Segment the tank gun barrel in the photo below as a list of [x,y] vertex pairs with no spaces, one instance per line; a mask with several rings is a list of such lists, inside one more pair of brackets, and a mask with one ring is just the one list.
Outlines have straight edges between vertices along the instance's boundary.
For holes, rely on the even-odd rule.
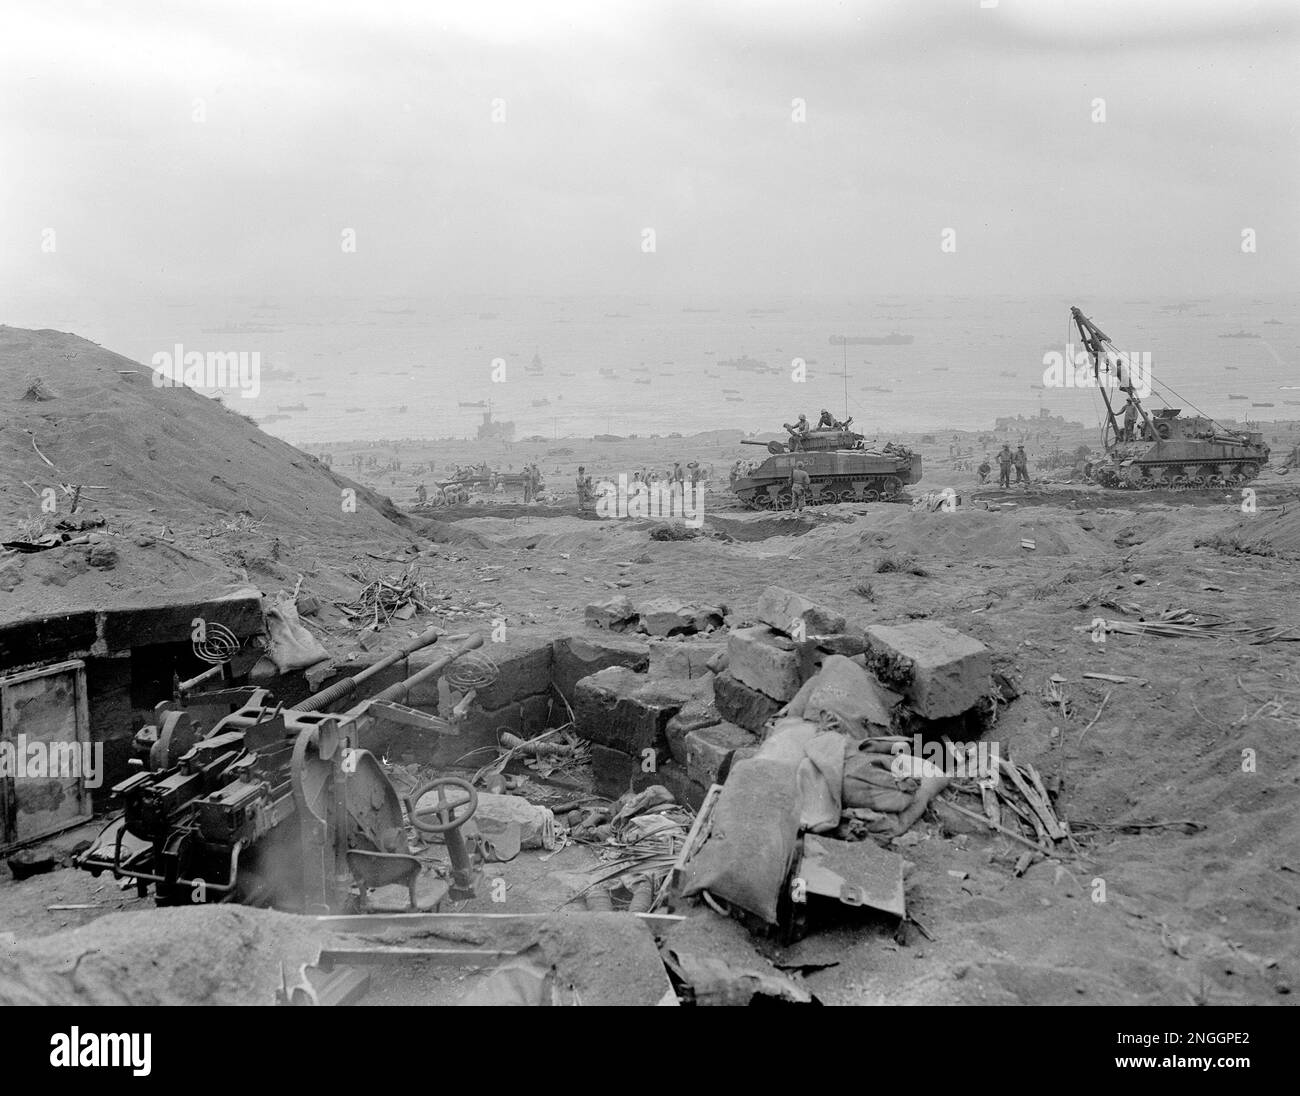
[[759,446],[765,447],[769,445],[769,442],[761,441],[754,439],[741,439],[740,444]]

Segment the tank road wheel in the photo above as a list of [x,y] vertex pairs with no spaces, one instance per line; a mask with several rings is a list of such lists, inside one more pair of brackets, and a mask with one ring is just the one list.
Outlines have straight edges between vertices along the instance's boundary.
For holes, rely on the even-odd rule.
[[880,493],[877,489],[869,488],[864,491],[863,498],[865,502],[874,502],[880,500]]
[[1170,481],[1167,469],[1163,466],[1156,466],[1149,469],[1150,473],[1150,477],[1149,486],[1155,489],[1164,489],[1169,487]]
[[775,509],[788,510],[792,508],[793,502],[792,493],[790,489],[786,488],[780,491],[776,498]]
[[852,487],[842,488],[838,495],[838,500],[842,503],[849,503],[857,501],[857,495]]
[[759,490],[755,492],[753,496],[748,500],[748,504],[753,508],[761,510],[767,510],[772,508],[772,500],[766,491]]
[[1257,477],[1259,470],[1258,465],[1252,462],[1246,462],[1238,466],[1239,471],[1244,481],[1249,481]]
[[1189,477],[1183,474],[1175,475],[1172,481],[1173,490],[1186,490],[1190,482]]
[[902,489],[902,480],[895,476],[890,476],[885,479],[881,485],[881,497],[885,499],[891,499],[897,496]]

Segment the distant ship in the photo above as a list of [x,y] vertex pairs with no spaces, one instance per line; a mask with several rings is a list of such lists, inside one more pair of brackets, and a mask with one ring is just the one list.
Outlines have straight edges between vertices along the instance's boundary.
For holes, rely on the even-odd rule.
[[253,322],[244,322],[242,323],[230,323],[225,326],[202,328],[202,333],[209,334],[259,334],[278,333],[280,329],[265,324]]
[[760,372],[766,372],[768,368],[767,363],[745,356],[735,359],[731,359],[719,362],[719,365],[743,371]]
[[537,375],[544,373],[544,367],[539,354],[535,353],[529,364],[526,368],[526,372],[530,374]]
[[1239,367],[1229,365],[1224,367],[1226,371],[1237,371]]
[[1284,400],[1283,402],[1288,405],[1300,406],[1300,400]]
[[895,331],[884,337],[854,336],[831,336],[829,340],[830,345],[837,346],[848,346],[867,345],[873,346],[892,345],[911,345],[914,341],[914,336],[910,334],[904,334]]
[[476,434],[477,440],[491,440],[512,441],[515,433],[515,423],[511,421],[505,422],[493,420],[490,406],[484,413]]
[[487,406],[486,401],[472,401],[474,402],[461,401],[458,405],[463,408],[483,408]]
[[345,409],[345,413],[360,413],[365,409],[361,408],[354,407]]
[[1265,324],[1270,325],[1281,325],[1283,322],[1272,318],[1264,321]]
[[728,396],[723,398],[728,402],[743,402],[743,397],[737,396]]
[[722,390],[724,395],[739,394],[739,390],[729,388],[725,388]]
[[286,412],[307,411],[307,405],[300,403],[293,405],[277,405],[277,411]]
[[1243,339],[1257,339],[1261,337],[1258,333],[1250,333],[1240,329],[1238,332],[1220,334],[1218,338]]
[[630,372],[635,372],[646,373],[650,372],[650,368],[643,365],[639,366],[630,368]]
[[1253,402],[1251,407],[1270,408],[1275,406],[1275,404],[1271,402]]
[[933,367],[931,371],[942,372],[948,372],[950,368],[946,367]]
[[539,400],[532,400],[532,406],[535,407],[550,406],[550,400],[544,398]]
[[652,382],[651,378],[635,378],[633,383],[639,385],[650,385]]
[[1229,394],[1227,399],[1234,400],[1247,400],[1249,397],[1245,395],[1235,394]]

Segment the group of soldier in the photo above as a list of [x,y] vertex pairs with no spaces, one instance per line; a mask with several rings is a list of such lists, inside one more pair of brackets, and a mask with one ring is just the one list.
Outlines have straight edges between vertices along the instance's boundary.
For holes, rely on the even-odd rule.
[[[1018,445],[1016,451],[1012,452],[1009,443],[1003,443],[1002,449],[998,453],[996,457],[999,469],[999,487],[1009,488],[1011,484],[1011,470],[1015,470],[1017,486],[1022,483],[1027,486],[1031,481],[1028,472],[1028,458],[1023,445]],[[987,454],[977,470],[980,483],[986,483],[992,469]]]
[[537,498],[543,483],[542,476],[536,463],[524,465],[522,474],[523,478],[524,501],[527,505]]
[[798,451],[804,448],[804,440],[808,434],[814,430],[848,430],[853,420],[851,416],[844,421],[836,420],[828,409],[823,408],[820,412],[819,420],[815,426],[811,424],[805,414],[800,413],[795,423],[783,423],[784,428],[790,433],[790,451]]

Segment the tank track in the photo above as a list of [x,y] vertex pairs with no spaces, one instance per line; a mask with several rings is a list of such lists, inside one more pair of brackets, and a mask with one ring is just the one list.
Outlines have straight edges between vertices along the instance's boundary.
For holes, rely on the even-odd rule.
[[[904,484],[898,475],[886,476],[828,478],[815,481],[805,503],[809,506],[824,505],[841,502],[893,501],[902,495]],[[786,510],[792,507],[791,491],[789,485],[783,485],[773,494],[768,487],[753,488],[747,495],[736,495],[745,508],[756,510]],[[867,483],[861,498],[856,494],[854,483]]]
[[1191,490],[1237,488],[1258,478],[1260,466],[1256,460],[1213,460],[1142,464],[1136,463],[1128,468],[1115,465],[1094,466],[1089,476],[1092,481],[1108,488],[1131,490]]

